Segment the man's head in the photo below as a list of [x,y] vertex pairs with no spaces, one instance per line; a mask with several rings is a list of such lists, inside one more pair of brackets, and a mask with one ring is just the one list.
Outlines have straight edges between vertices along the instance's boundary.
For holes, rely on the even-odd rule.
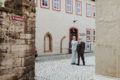
[[73,36],[73,40],[76,40],[76,36]]

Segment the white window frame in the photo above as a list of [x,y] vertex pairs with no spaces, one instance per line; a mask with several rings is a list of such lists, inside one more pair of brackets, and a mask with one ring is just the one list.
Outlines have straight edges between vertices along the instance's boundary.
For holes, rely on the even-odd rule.
[[[96,32],[97,31],[93,30],[93,42],[97,41],[96,40]],[[94,32],[95,32],[95,33],[94,34]]]
[[87,17],[91,17],[91,4],[86,3],[86,15]]
[[44,0],[44,1],[48,2],[47,3],[47,6],[43,5],[43,0],[40,0],[42,1],[41,2],[40,5],[41,3],[41,8],[44,8],[49,9],[50,7],[50,0]]
[[[72,13],[73,11],[73,0],[66,0],[66,12],[68,13]],[[69,3],[69,4],[68,5],[68,3]]]
[[[60,4],[61,0],[53,0],[53,10],[60,11],[61,7],[60,9],[61,6],[61,2]],[[56,7],[55,8],[55,6],[56,6]]]
[[[91,33],[91,29],[87,29],[86,32],[86,40],[87,42],[91,42]],[[90,34],[88,34],[88,30],[90,33]],[[90,39],[88,39],[89,36]]]
[[96,15],[96,8],[97,7],[93,6],[93,16],[95,19]]
[[[76,14],[82,16],[82,2],[78,0],[76,0]],[[80,12],[78,14],[78,8]],[[78,7],[78,2],[80,5]]]

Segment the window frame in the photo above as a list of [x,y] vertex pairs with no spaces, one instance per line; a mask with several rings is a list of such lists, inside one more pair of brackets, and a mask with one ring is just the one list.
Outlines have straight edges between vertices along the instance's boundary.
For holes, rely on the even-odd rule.
[[40,0],[40,7],[46,9],[50,9],[50,0],[48,0],[48,6],[47,7],[42,5],[42,0]]
[[73,0],[71,0],[71,7],[72,11],[70,12],[71,11],[67,11],[67,0],[65,0],[65,12],[69,14],[73,14]]
[[[88,29],[87,27],[86,32],[86,42],[91,42],[92,39],[91,34],[91,29]],[[90,40],[87,39],[88,36],[87,31],[90,31]]]
[[35,0],[35,4],[37,8],[38,6],[38,0]]
[[[76,0],[75,4],[76,10],[76,15],[81,16],[82,16],[82,1]],[[77,2],[80,2],[81,4],[81,14],[78,14],[77,11]]]
[[[92,14],[94,19],[96,16],[95,5],[93,5],[93,13]],[[95,12],[95,17],[94,15]]]
[[[96,42],[96,33],[95,29],[93,29],[93,42]],[[95,35],[94,32],[94,30],[95,31]],[[95,36],[95,41],[94,39]]]
[[54,0],[52,0],[52,7],[53,11],[61,11],[61,0],[59,0],[59,9],[55,9],[54,6]]
[[[91,18],[91,4],[87,3],[86,4],[86,17]],[[87,9],[88,11],[87,7],[89,4],[90,8],[90,16],[88,16]]]

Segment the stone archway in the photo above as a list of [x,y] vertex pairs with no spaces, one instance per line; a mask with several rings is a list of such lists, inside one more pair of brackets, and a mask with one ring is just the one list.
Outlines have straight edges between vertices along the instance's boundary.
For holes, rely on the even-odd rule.
[[47,32],[44,37],[44,50],[45,54],[47,52],[52,52],[53,51],[52,46],[53,48],[52,43],[52,39],[53,41],[52,36],[50,33],[51,32]]
[[63,51],[63,40],[67,37],[65,36],[61,39],[60,44],[60,53],[64,52]]

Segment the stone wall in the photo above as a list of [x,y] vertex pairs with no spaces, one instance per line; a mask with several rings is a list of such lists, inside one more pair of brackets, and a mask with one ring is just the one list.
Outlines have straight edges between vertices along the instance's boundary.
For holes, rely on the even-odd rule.
[[[28,8],[26,8],[26,6],[24,2],[22,2],[22,14],[24,15],[17,15],[16,13],[12,12],[5,8],[0,8],[0,80],[34,80],[34,76],[35,74],[34,70],[35,68],[35,64],[34,60],[35,60],[34,54],[35,34],[35,11],[33,11],[33,7],[31,7],[31,5],[27,4]],[[24,19],[24,21],[17,21],[12,19],[13,16],[19,17]]]
[[120,14],[119,16],[120,8],[120,0],[96,0],[96,5],[97,11],[96,16],[97,14],[96,19],[96,27],[97,25],[96,30],[96,51],[95,49],[96,57],[96,74],[107,76],[114,77],[119,77],[120,79],[120,35],[119,37],[120,31]]

